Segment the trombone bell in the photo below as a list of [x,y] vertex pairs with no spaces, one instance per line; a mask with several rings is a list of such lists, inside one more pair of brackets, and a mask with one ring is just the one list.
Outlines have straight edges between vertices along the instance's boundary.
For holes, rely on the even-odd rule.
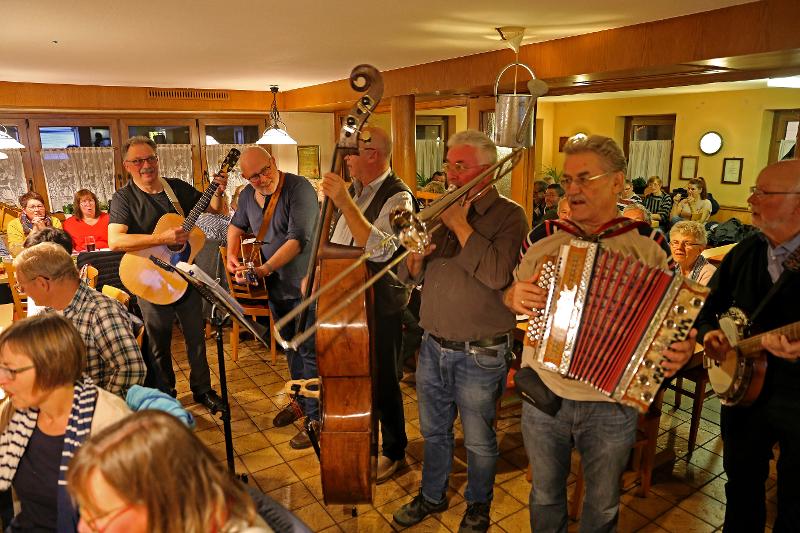
[[392,210],[390,217],[390,222],[392,230],[402,245],[408,250],[422,255],[430,244],[430,237],[427,231],[426,224],[418,218],[413,211],[408,210],[400,205]]

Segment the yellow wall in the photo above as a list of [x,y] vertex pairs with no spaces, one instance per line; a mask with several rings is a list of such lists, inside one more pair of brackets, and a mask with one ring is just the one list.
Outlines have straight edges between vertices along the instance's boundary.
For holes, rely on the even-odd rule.
[[[281,114],[281,119],[285,122],[287,130],[299,145],[320,145],[320,168],[321,174],[329,172],[336,140],[334,136],[334,118],[333,113],[285,112]],[[274,145],[273,150],[279,168],[285,172],[297,173],[297,145]]]
[[455,130],[453,133],[467,129],[467,110],[466,106],[461,106],[459,107],[450,107],[434,109],[418,110],[416,111],[416,115],[421,116],[419,115],[455,116]]
[[[767,163],[774,110],[800,108],[800,90],[792,89],[764,88],[749,90],[606,99],[575,102],[559,102],[556,98],[540,106],[539,118],[547,117],[547,106],[552,105],[551,130],[545,120],[545,133],[550,134],[550,151],[546,144],[541,164],[546,165],[550,153],[550,161],[559,168],[563,167],[564,154],[558,152],[558,141],[560,136],[570,136],[578,132],[610,136],[621,144],[624,134],[624,116],[676,114],[676,122],[671,179],[671,188],[679,187],[687,182],[679,180],[680,156],[699,156],[698,175],[705,178],[710,191],[721,205],[745,207],[749,186],[754,184],[757,174]],[[742,184],[734,185],[721,183],[723,160],[727,157],[743,157]],[[698,145],[701,134],[711,130],[719,132],[723,138],[723,148],[713,156],[702,155]]]

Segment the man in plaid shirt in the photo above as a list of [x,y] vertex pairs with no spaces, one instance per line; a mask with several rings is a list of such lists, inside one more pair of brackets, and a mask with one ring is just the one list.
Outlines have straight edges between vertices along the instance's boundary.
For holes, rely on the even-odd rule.
[[72,259],[61,246],[54,243],[45,242],[23,250],[15,259],[13,264],[16,275],[16,290],[26,294],[39,304],[60,312],[71,321],[80,333],[87,347],[86,374],[100,387],[124,398],[129,388],[135,384],[143,384],[146,372],[145,364],[133,333],[127,311],[120,303],[81,283],[78,272]]

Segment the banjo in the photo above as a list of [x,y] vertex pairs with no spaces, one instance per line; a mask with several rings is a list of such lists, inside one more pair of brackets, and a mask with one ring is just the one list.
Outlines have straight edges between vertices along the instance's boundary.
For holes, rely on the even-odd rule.
[[740,405],[745,406],[751,405],[758,397],[763,387],[767,366],[767,352],[763,348],[761,342],[763,336],[767,334],[785,335],[791,342],[800,338],[800,321],[754,336],[746,337],[746,331],[750,324],[748,318],[742,310],[733,307],[720,317],[719,322],[720,328],[733,348],[727,353],[724,361],[719,362],[709,357],[704,357],[704,365],[708,372],[710,384],[722,403],[728,406]]

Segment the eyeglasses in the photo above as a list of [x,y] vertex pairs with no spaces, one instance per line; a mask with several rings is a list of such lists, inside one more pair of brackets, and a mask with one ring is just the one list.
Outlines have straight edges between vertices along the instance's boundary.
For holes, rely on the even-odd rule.
[[697,247],[702,246],[702,244],[698,243],[682,241],[678,241],[672,240],[671,242],[670,240],[670,245],[675,248],[679,248],[683,247],[688,248],[693,247]]
[[609,174],[609,172],[604,172],[604,173],[589,177],[580,176],[576,178],[562,177],[560,181],[560,185],[564,188],[568,187],[573,184],[581,188],[588,184],[588,183],[603,177]]
[[789,192],[782,191],[764,191],[760,189],[756,186],[750,186],[750,192],[753,196],[758,197],[776,195],[785,195],[800,194],[800,191],[787,191]]
[[[103,533],[109,526],[112,522],[134,507],[133,503],[125,505],[124,507],[109,512],[96,518],[93,518],[83,509],[82,517],[84,521],[93,533]],[[98,520],[104,520],[105,524],[101,526],[96,525]]]
[[261,176],[266,172],[271,169],[271,165],[266,165],[259,171],[246,178],[248,181],[259,178]]
[[35,366],[31,365],[25,367],[13,368],[5,366],[0,366],[0,378],[6,381],[11,381],[15,380],[18,374],[34,368]]
[[487,166],[487,165],[466,166],[459,162],[453,163],[444,162],[442,167],[445,172],[463,173],[463,172]]
[[15,282],[14,285],[14,289],[19,293],[25,293],[23,286],[24,285],[30,283],[35,279],[38,277],[40,277],[44,279],[50,281],[48,280],[52,279],[46,276],[36,276],[31,280],[23,282],[21,282],[18,278]]
[[139,158],[130,160],[126,160],[126,162],[138,167],[142,166],[146,162],[150,164],[155,164],[158,160],[158,155],[154,155],[144,158]]
[[42,204],[30,205],[26,206],[27,209],[36,210],[44,210],[45,208],[46,207]]

